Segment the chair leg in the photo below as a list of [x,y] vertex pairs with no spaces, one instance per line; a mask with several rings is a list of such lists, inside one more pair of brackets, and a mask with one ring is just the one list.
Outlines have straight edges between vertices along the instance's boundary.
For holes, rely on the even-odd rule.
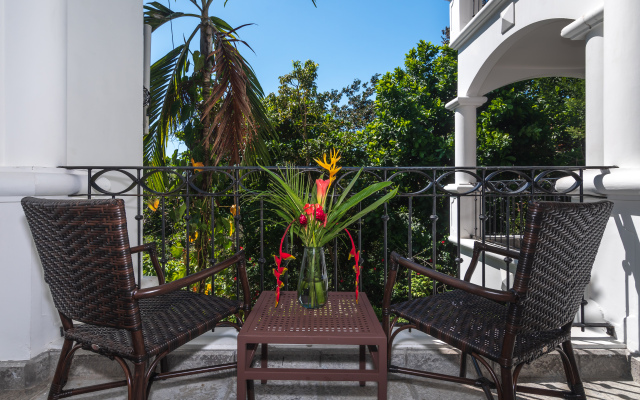
[[169,371],[168,360],[167,362],[167,357],[166,357],[161,360],[160,361],[160,368],[161,372],[167,372]]
[[579,398],[586,400],[586,395],[583,384],[580,377],[574,353],[570,339],[562,344],[562,348],[568,360],[569,365],[563,356],[562,358],[566,376],[569,387],[571,390],[572,394],[579,396]]
[[133,391],[132,389],[133,395],[129,400],[146,400],[147,394],[146,376],[146,365],[145,361],[140,363],[134,363]]
[[515,400],[515,390],[513,382],[513,378],[512,369],[501,366],[501,380],[502,396],[500,396],[499,400]]
[[[63,345],[50,389],[48,399],[52,399],[61,392],[68,379],[68,377],[71,361],[73,355],[71,351],[73,347],[73,341],[65,338]],[[66,358],[70,355],[72,356],[68,359]]]
[[467,363],[467,354],[463,352],[462,354],[461,352],[460,368],[459,377],[466,377]]

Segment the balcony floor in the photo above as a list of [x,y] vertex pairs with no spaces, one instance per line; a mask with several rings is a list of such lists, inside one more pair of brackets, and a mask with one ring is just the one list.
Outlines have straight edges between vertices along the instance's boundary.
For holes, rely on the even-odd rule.
[[[266,400],[286,400],[291,399],[304,400],[334,398],[359,399],[376,399],[376,384],[369,383],[363,388],[356,383],[272,381],[265,385],[256,384],[256,398]],[[187,378],[178,378],[170,381],[153,383],[149,400],[189,399],[193,400],[206,399],[228,400],[235,399],[236,387],[235,372],[218,373],[215,379],[212,375]],[[437,399],[441,400],[456,399],[486,399],[480,390],[437,381],[415,378],[408,379],[391,373],[389,377],[388,400],[423,399]],[[588,399],[637,399],[640,395],[640,383],[629,381],[619,381],[615,382],[586,382],[587,394]],[[48,385],[43,384],[26,393],[0,393],[0,400],[46,400],[48,392]],[[126,388],[120,388],[98,393],[93,393],[73,397],[77,399],[93,399],[106,400],[126,398]],[[70,380],[68,387],[99,383],[100,381],[84,379]],[[528,395],[518,395],[517,399],[543,399],[547,397]],[[560,383],[536,384],[546,387],[567,388]]]
[[[586,384],[588,399],[640,399],[640,383],[624,379],[630,379],[624,345],[594,328],[583,333],[574,328],[574,345],[579,351],[578,358],[583,378],[591,381]],[[375,399],[377,390],[374,382],[362,387],[353,382],[317,382],[271,381],[266,385],[256,384],[256,398],[273,400],[342,398],[351,399]],[[441,342],[421,333],[404,331],[396,338],[392,363],[412,368],[426,368],[444,373],[456,374],[459,354]],[[235,370],[213,374],[206,374],[157,382],[152,385],[150,399],[235,399],[236,387]],[[332,346],[278,346],[270,349],[270,367],[357,368],[356,347],[337,350]],[[214,333],[210,332],[191,342],[171,355],[170,362],[180,369],[231,361],[235,359],[236,333],[232,328],[220,328]],[[482,391],[475,388],[401,375],[389,374],[388,399],[484,399]],[[122,372],[113,362],[89,352],[79,351],[72,366],[71,377],[65,389],[123,379]],[[560,360],[535,363],[524,369],[521,380],[531,382],[548,382],[533,384],[564,389]],[[47,398],[50,376],[46,382],[26,390],[12,390],[0,391],[0,400],[43,400]],[[74,397],[80,399],[126,399],[126,388],[117,389]],[[52,343],[51,368],[55,365],[61,343]],[[518,399],[540,399],[545,397],[522,395]],[[469,365],[470,377],[473,369]]]

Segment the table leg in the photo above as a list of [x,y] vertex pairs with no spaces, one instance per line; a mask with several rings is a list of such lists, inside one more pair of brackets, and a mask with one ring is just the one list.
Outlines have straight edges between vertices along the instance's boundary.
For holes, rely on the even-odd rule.
[[[365,346],[360,344],[359,349],[359,369],[361,370],[365,370],[366,368],[366,360],[365,355],[366,357]],[[365,381],[360,381],[359,383],[361,387],[365,387]]]
[[247,396],[248,400],[255,400],[254,383],[254,381],[252,380],[247,380],[246,382],[247,392]]
[[[262,343],[261,346],[261,368],[267,368],[268,366],[268,346],[266,343]],[[267,383],[267,380],[261,380],[261,384],[263,384],[263,385]]]
[[237,400],[246,400],[247,396],[247,391],[248,383],[245,377],[246,365],[246,361],[247,343],[238,343],[237,366]]
[[387,400],[387,349],[387,345],[386,341],[378,345],[378,384],[378,400]]

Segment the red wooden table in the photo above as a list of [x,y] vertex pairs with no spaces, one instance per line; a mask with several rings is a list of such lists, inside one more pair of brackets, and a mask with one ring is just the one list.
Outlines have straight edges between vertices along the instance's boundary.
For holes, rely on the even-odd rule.
[[[366,381],[376,381],[378,385],[378,400],[387,399],[387,339],[366,295],[362,292],[356,305],[354,292],[330,292],[327,303],[323,308],[312,310],[301,307],[298,302],[296,292],[282,292],[279,306],[275,308],[275,292],[264,291],[260,296],[255,306],[243,326],[237,338],[237,398],[244,400],[248,394],[253,399],[253,380],[261,380],[264,385],[269,380],[340,381],[358,381],[362,387]],[[267,368],[268,344],[358,345],[360,350],[359,369],[323,369]],[[253,367],[253,360],[258,344],[262,344],[261,349],[261,368]],[[373,363],[373,369],[366,369],[365,356],[366,348],[370,352]]]

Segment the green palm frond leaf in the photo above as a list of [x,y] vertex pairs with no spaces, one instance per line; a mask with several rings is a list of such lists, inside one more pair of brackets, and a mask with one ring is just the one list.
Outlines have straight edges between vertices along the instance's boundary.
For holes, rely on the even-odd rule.
[[[348,197],[349,192],[361,174],[362,169],[356,174],[335,204],[333,204],[333,196],[325,194],[323,199],[316,200],[315,194],[318,189],[318,180],[314,186],[309,175],[292,166],[279,171],[281,176],[261,166],[269,175],[272,183],[268,190],[261,193],[264,199],[276,208],[276,213],[288,223],[294,221],[292,232],[302,239],[305,246],[315,247],[324,245],[349,226],[391,199],[397,194],[398,188],[388,191],[387,190],[393,183],[388,181],[371,184],[352,196]],[[373,196],[380,196],[374,202],[355,214],[349,212],[363,201]],[[307,224],[303,225],[298,221],[302,214],[307,217]],[[313,212],[305,210],[305,205],[319,210],[322,205],[322,211]],[[317,201],[322,204],[305,204],[307,201],[311,203]],[[323,221],[322,215],[323,211],[326,214]]]
[[170,21],[178,18],[187,16],[192,17],[199,18],[198,15],[180,12],[176,12],[158,2],[151,2],[143,6],[144,12],[144,23],[151,26],[153,31]]

